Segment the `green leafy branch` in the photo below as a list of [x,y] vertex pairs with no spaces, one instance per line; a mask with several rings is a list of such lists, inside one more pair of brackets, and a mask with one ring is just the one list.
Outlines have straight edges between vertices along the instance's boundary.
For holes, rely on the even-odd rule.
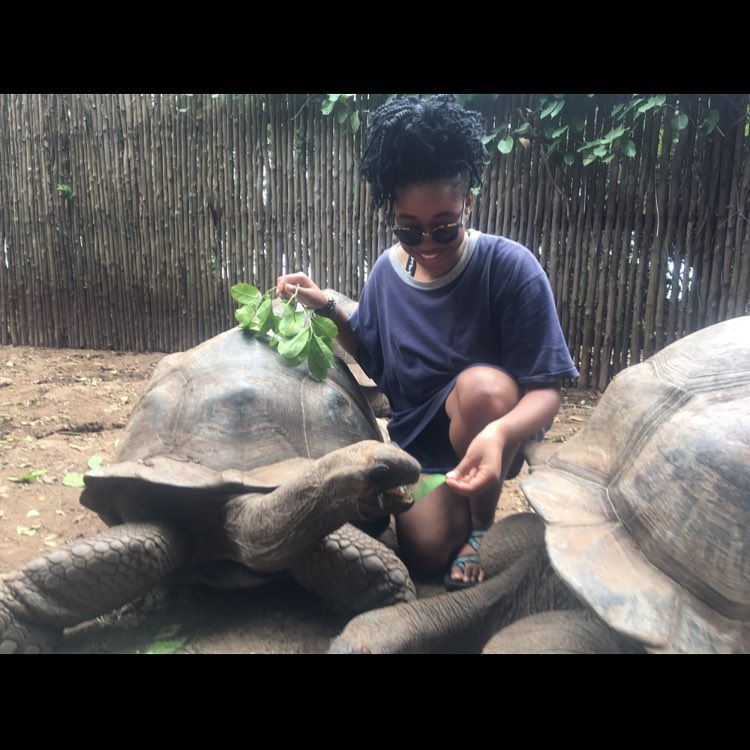
[[288,301],[280,301],[282,315],[277,315],[274,310],[273,290],[268,290],[263,294],[255,287],[249,284],[241,283],[231,287],[232,298],[242,306],[234,313],[241,326],[277,349],[285,365],[294,367],[306,362],[312,377],[319,381],[324,380],[334,363],[333,342],[339,332],[334,322],[297,303],[297,291]]
[[[676,106],[668,104],[666,95],[658,94],[650,96],[632,95],[628,101],[615,104],[611,110],[612,123],[608,130],[594,138],[586,135],[586,122],[607,106],[595,95],[546,94],[536,96],[535,105],[517,110],[520,124],[504,123],[488,133],[483,142],[491,151],[493,147],[503,154],[510,154],[517,144],[525,148],[529,147],[532,140],[541,143],[545,161],[556,161],[561,165],[569,167],[577,163],[587,166],[598,160],[607,165],[620,153],[632,159],[637,153],[635,133],[648,113],[662,111],[672,114],[671,125],[674,132],[680,132],[689,126],[690,118]],[[715,109],[708,109],[701,122],[694,123],[705,137],[719,127],[719,112]]]
[[359,112],[354,107],[354,94],[327,94],[325,99],[321,102],[321,111],[324,116],[334,116],[339,124],[342,125],[348,120],[353,133],[357,133],[361,125]]

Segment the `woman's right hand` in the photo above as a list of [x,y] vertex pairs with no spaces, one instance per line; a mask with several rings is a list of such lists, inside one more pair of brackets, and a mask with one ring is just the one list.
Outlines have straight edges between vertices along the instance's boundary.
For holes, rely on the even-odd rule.
[[306,307],[316,309],[323,307],[328,303],[328,297],[305,273],[297,272],[280,276],[277,280],[276,295],[284,299],[290,299],[297,291],[297,300]]

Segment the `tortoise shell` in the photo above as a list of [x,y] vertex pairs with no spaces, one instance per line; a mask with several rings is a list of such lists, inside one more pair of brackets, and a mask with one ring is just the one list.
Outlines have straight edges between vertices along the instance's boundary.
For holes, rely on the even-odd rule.
[[[81,501],[112,524],[122,515],[112,507],[115,498],[142,496],[151,485],[162,488],[160,497],[189,499],[197,497],[223,499],[227,494],[272,489],[328,452],[365,439],[383,440],[373,412],[347,367],[338,358],[323,383],[312,379],[306,365],[286,367],[277,352],[238,326],[215,337],[186,352],[167,355],[158,363],[145,393],[133,411],[116,452],[113,465],[88,472]],[[121,492],[125,483],[139,486],[139,492]],[[163,493],[165,487],[197,492]]]
[[613,379],[583,430],[552,454],[529,455],[532,474],[521,486],[532,506],[546,520],[546,543],[552,565],[573,591],[615,629],[639,641],[650,651],[744,652],[750,650],[750,317],[745,316],[714,325],[677,341],[643,363],[628,368]]

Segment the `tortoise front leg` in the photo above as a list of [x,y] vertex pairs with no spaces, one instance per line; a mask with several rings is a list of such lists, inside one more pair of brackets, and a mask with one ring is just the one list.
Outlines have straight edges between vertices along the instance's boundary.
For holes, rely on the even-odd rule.
[[185,559],[188,546],[186,534],[171,526],[153,523],[134,523],[114,527],[86,540],[75,542],[32,561],[21,571],[9,574],[0,584],[0,653],[33,653],[47,650],[52,643],[61,637],[64,628],[81,623],[121,606],[146,593],[180,565]]
[[289,570],[293,578],[305,588],[321,596],[334,606],[346,612],[356,613],[401,602],[413,601],[416,597],[416,590],[406,567],[392,549],[350,524],[345,524],[326,536],[319,545],[290,565]]

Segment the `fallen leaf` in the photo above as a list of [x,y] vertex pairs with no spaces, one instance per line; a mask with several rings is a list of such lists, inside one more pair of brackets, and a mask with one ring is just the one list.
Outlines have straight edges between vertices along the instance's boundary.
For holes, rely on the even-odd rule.
[[59,509],[56,509],[55,513],[60,516],[64,516],[63,517],[66,515],[65,512]]
[[157,634],[155,640],[144,653],[149,654],[171,654],[183,647],[189,638],[180,636],[181,625],[177,624],[169,627]]
[[575,416],[571,416],[568,418],[572,421],[580,422],[584,422],[586,421],[582,418]]
[[26,514],[28,518],[37,518],[41,516],[41,515],[38,510],[32,509]]
[[188,638],[180,638],[182,639],[163,641],[156,641],[143,653],[148,654],[173,654],[187,643]]
[[53,541],[44,541],[44,545],[48,546],[49,547],[55,547],[57,546],[57,542]]
[[7,477],[8,480],[13,482],[20,483],[31,483],[35,481],[38,477],[46,473],[46,470],[39,470],[33,472],[29,474],[16,477]]
[[45,542],[50,541],[56,539],[59,535],[55,533],[50,533],[45,536],[44,539]]
[[26,527],[18,525],[16,529],[17,534],[27,536],[33,536],[37,533],[37,529],[32,527]]
[[96,455],[91,457],[88,461],[88,467],[91,469],[95,469],[101,466],[103,462],[103,460],[100,456]]
[[0,519],[1,519],[5,516],[5,512],[2,510],[0,510]]
[[63,485],[68,487],[81,488],[85,486],[83,477],[82,473],[75,472],[65,473],[62,482]]

